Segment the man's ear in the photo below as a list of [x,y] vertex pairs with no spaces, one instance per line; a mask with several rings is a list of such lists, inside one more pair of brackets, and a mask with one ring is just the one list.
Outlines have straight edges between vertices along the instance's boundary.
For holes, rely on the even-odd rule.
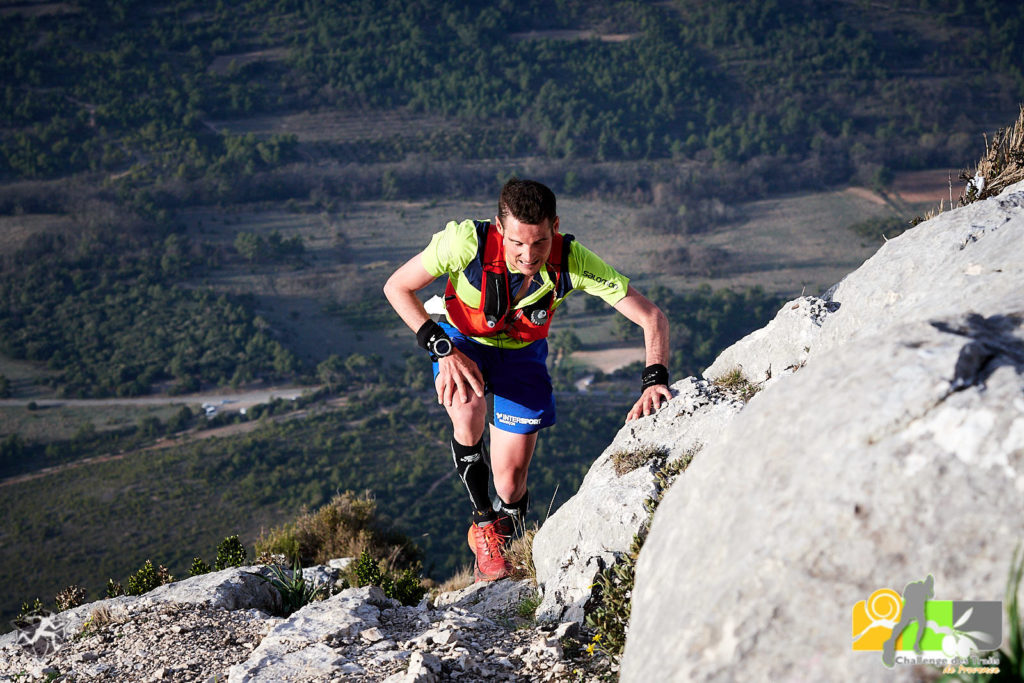
[[552,226],[553,232],[554,233],[558,233],[559,229],[559,218],[557,215],[554,219]]
[[503,227],[500,222],[497,216],[495,216],[494,219],[494,224],[497,228],[499,232],[503,237],[504,234]]

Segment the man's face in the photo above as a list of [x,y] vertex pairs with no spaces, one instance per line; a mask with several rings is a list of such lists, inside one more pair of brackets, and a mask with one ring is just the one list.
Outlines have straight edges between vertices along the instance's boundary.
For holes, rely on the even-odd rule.
[[529,277],[535,275],[544,267],[552,248],[553,236],[558,228],[558,217],[552,222],[546,219],[540,224],[524,224],[510,214],[500,221],[496,221],[503,238],[506,263],[509,268]]

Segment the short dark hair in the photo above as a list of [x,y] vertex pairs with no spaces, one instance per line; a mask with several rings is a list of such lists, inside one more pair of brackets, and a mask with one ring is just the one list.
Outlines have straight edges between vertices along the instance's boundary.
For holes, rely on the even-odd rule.
[[498,205],[498,219],[503,219],[510,214],[524,224],[539,225],[546,219],[550,221],[552,225],[557,216],[555,195],[548,187],[539,182],[512,177],[505,184],[502,189]]

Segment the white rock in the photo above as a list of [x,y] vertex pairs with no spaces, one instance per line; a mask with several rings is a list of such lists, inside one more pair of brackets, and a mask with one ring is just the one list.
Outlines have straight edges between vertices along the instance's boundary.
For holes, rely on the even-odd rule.
[[379,628],[373,626],[372,628],[361,631],[359,635],[361,639],[368,643],[376,643],[384,638]]
[[655,476],[658,468],[652,463],[620,476],[614,470],[612,456],[619,452],[633,452],[654,448],[667,453],[667,461],[673,461],[699,448],[704,442],[714,439],[743,407],[742,403],[728,398],[704,380],[688,378],[673,384],[674,398],[655,415],[626,424],[588,472],[578,492],[557,510],[544,524],[535,537],[532,549],[538,583],[543,589],[543,599],[536,613],[541,620],[582,622],[585,604],[589,601],[597,573],[611,564],[630,547],[634,536],[649,519],[644,502],[656,493]]
[[255,608],[264,611],[271,611],[278,599],[277,593],[268,582],[258,577],[271,578],[271,573],[267,567],[259,566],[231,568],[188,578],[161,586],[137,598],[142,604],[163,603],[188,604],[199,604],[218,609],[234,610]]
[[703,373],[704,377],[710,380],[721,377],[736,369],[740,370],[745,378],[752,383],[765,385],[802,367],[821,332],[823,321],[838,305],[815,297],[805,296],[789,302],[782,307],[773,320],[764,327],[751,333],[723,351]]
[[854,605],[882,587],[900,592],[907,583],[934,575],[936,600],[1001,600],[1015,540],[1024,537],[1024,233],[1024,183],[991,200],[943,214],[893,240],[834,290],[833,300],[841,306],[825,320],[805,366],[757,397],[698,457],[661,504],[640,557],[621,680],[783,680],[797,674],[807,680],[912,680],[918,676],[914,666],[883,667],[879,653],[853,651],[850,627]]
[[[478,582],[464,589],[440,594],[434,599],[435,608],[459,608],[475,614],[485,615],[506,614],[514,612],[522,601],[536,594],[536,587],[531,580],[512,581],[508,580],[488,582]],[[464,616],[459,619],[458,626],[472,626],[472,621]],[[454,615],[454,611],[449,609],[447,614]]]
[[334,639],[352,640],[362,632],[380,625],[378,619],[380,612],[378,605],[389,605],[389,601],[377,586],[347,590],[326,600],[309,604],[275,627],[243,663],[231,667],[228,680],[232,683],[267,682],[301,680],[315,673],[328,673],[345,663],[345,659],[335,650],[322,641]]

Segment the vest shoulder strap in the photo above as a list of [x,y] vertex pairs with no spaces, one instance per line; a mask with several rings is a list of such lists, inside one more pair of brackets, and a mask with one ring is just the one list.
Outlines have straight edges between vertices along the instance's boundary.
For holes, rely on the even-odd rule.
[[573,287],[569,273],[569,262],[571,250],[571,244],[575,239],[572,234],[563,234],[558,242],[560,253],[557,258],[558,264],[558,275],[555,296],[558,298],[564,298]]

